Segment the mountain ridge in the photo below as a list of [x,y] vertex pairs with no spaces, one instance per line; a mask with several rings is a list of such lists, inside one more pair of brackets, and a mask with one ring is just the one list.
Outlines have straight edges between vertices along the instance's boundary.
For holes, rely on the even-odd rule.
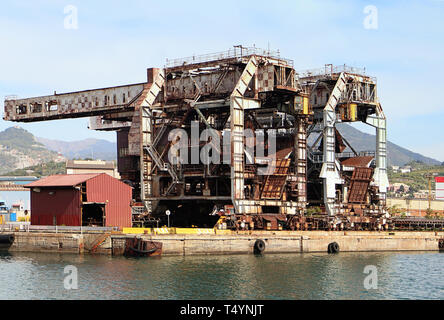
[[[387,140],[387,152],[388,166],[401,166],[414,161],[419,161],[425,164],[435,165],[439,165],[442,163],[437,160],[412,151],[402,147]],[[340,124],[337,126],[338,130],[357,151],[374,151],[376,148],[376,136],[361,131],[347,124]]]
[[90,158],[104,160],[116,160],[117,156],[116,152],[117,146],[115,142],[111,142],[107,140],[91,138],[69,142],[60,140],[37,137],[36,139],[50,150],[61,153],[69,159],[82,158]]

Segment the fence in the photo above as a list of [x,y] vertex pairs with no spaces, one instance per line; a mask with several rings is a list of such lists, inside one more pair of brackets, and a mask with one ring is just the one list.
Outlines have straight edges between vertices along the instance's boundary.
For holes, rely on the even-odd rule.
[[54,233],[103,233],[108,232],[117,231],[120,229],[117,227],[85,227],[81,226],[77,227],[73,226],[41,226],[31,225],[30,222],[7,222],[0,226],[0,231],[18,231],[31,232]]

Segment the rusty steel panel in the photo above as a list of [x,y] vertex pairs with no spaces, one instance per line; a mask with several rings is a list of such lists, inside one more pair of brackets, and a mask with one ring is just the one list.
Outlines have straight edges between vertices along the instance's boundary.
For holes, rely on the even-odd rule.
[[346,159],[342,161],[341,162],[342,166],[349,167],[367,167],[370,165],[374,158],[373,156],[356,156],[358,157],[354,157]]
[[96,116],[94,117],[90,117],[89,119],[89,123],[88,127],[90,130],[105,131],[115,131],[124,128],[130,128],[132,123],[130,122],[132,121],[120,121],[110,120],[104,119],[104,116]]
[[349,203],[365,203],[368,191],[369,186],[372,179],[373,172],[373,168],[361,167],[356,167],[354,171],[351,179],[349,195],[348,200]]
[[239,67],[228,71],[223,70],[214,70],[213,72],[194,75],[189,75],[185,74],[173,79],[168,79],[166,83],[166,98],[169,100],[184,99],[194,99],[195,95],[199,91],[202,96],[212,95],[229,96],[232,92],[242,71]]
[[128,173],[135,172],[139,171],[138,163],[139,161],[137,157],[129,155],[129,150],[128,146],[129,146],[128,140],[129,130],[125,129],[117,132],[117,156],[118,161],[117,162],[117,166],[119,173]]
[[289,168],[291,161],[290,159],[277,159],[272,161],[275,168],[273,175],[267,176],[263,187],[261,198],[264,199],[273,199],[277,200],[281,199],[287,179]]

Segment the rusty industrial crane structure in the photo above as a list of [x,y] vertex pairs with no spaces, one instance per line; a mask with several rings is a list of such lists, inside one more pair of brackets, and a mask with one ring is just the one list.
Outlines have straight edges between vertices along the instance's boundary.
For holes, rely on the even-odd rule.
[[[377,97],[376,79],[365,75],[364,71],[345,66],[335,67],[328,65],[321,69],[297,73],[293,67],[293,61],[281,58],[278,53],[239,46],[226,52],[169,61],[163,69],[148,68],[146,83],[23,99],[5,99],[4,121],[30,122],[83,117],[90,117],[90,129],[117,131],[118,170],[123,180],[134,188],[134,202],[143,204],[143,216],[154,217],[164,214],[165,210],[171,210],[177,224],[186,226],[212,224],[211,219],[220,215],[227,217],[231,227],[239,229],[379,229],[387,227],[386,192],[388,184],[386,169],[386,119]],[[336,123],[361,121],[376,128],[376,152],[358,153],[336,130]],[[205,164],[198,157],[206,152],[214,161]],[[206,130],[213,133],[202,137],[199,133]],[[171,154],[176,157],[186,161],[171,161]],[[176,148],[184,143],[187,150]]]

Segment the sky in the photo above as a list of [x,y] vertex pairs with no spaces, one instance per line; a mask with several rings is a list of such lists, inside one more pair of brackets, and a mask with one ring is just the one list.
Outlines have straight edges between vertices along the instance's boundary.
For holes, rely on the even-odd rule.
[[[164,67],[167,58],[171,59],[228,50],[234,45],[255,46],[259,48],[279,49],[282,57],[292,59],[297,71],[321,67],[327,64],[365,67],[367,74],[377,77],[379,98],[388,120],[388,139],[401,146],[444,162],[444,107],[442,97],[444,86],[444,0],[383,0],[379,1],[349,0],[199,1],[150,1],[144,0],[108,1],[4,0],[0,2],[0,107],[3,112],[3,96],[16,95],[22,98],[111,86],[145,82],[147,67]],[[92,138],[116,141],[115,133],[89,131],[86,119],[51,121],[18,125],[39,137],[70,141]],[[0,120],[0,131],[18,124]],[[72,29],[73,15],[73,6],[77,12],[77,28]],[[374,133],[371,127],[360,125],[359,129]]]

